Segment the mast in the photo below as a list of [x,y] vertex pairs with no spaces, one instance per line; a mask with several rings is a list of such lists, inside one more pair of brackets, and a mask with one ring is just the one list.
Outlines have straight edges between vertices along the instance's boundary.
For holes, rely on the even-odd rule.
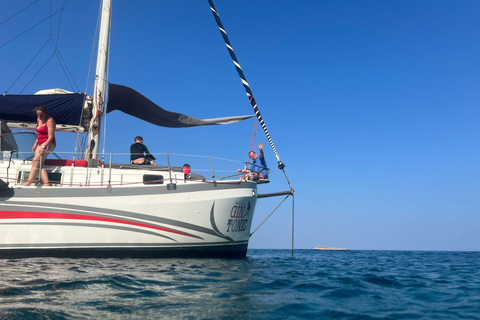
[[90,122],[87,154],[86,156],[87,160],[93,158],[98,158],[98,151],[99,143],[101,118],[104,112],[105,93],[107,81],[107,64],[111,17],[111,0],[103,0],[102,5],[101,23],[100,27],[98,47],[96,71],[95,83],[93,99],[92,118]]

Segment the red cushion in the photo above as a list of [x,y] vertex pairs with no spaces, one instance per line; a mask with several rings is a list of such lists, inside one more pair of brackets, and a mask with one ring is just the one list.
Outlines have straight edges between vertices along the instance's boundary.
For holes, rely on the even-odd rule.
[[[59,166],[72,166],[73,160],[69,159],[68,160],[60,159],[47,159],[44,164],[44,165]],[[88,166],[88,162],[85,160],[75,160],[74,166],[77,167],[86,167]]]

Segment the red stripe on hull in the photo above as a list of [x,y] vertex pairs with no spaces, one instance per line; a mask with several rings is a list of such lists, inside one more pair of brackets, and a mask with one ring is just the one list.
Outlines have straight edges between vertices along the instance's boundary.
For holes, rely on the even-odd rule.
[[44,212],[14,211],[0,211],[0,219],[60,219],[79,220],[83,220],[98,221],[115,223],[131,225],[136,226],[153,229],[161,231],[168,232],[190,237],[201,239],[201,238],[196,236],[184,233],[178,231],[138,222],[117,219],[111,218],[90,216],[86,215]]

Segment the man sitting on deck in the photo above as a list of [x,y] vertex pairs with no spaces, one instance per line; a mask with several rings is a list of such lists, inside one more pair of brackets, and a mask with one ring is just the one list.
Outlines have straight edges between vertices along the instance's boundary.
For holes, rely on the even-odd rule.
[[241,178],[241,180],[254,180],[256,181],[260,179],[268,179],[268,169],[264,155],[263,149],[264,145],[263,143],[260,143],[258,147],[259,151],[259,156],[253,151],[249,151],[249,158],[253,160],[250,164],[247,170],[238,169],[238,172],[242,172],[245,174]]
[[131,145],[130,149],[131,155],[131,163],[133,164],[144,165],[158,165],[153,161],[157,159],[152,155],[150,153],[148,149],[143,143],[143,138],[140,136],[136,136],[134,142],[135,140],[135,143]]

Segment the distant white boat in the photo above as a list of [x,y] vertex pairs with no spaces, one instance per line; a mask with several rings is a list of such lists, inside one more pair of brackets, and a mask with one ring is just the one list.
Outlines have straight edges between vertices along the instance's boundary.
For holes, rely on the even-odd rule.
[[317,246],[313,249],[318,250],[350,250],[346,248],[329,247],[321,246]]

